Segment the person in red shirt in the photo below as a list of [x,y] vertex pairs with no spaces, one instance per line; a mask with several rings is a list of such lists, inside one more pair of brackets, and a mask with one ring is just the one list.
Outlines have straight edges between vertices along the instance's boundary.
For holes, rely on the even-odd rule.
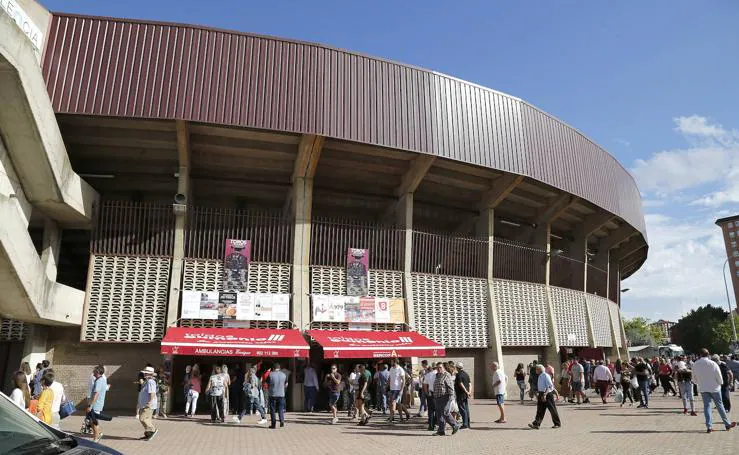
[[659,368],[658,372],[660,380],[661,381],[664,393],[663,396],[665,396],[670,393],[674,396],[678,395],[677,394],[672,384],[672,377],[673,371],[671,366],[666,362],[664,358],[660,358],[659,363]]

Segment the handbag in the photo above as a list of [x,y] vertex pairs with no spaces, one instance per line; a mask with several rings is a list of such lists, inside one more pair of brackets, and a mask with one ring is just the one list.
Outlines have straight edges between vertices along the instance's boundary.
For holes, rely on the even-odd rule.
[[72,400],[69,400],[65,401],[61,404],[59,413],[60,415],[60,419],[63,419],[75,413],[76,411],[76,407],[73,401]]
[[639,384],[637,379],[636,377],[632,377],[630,383],[631,381],[631,384],[632,388],[637,389],[639,388]]

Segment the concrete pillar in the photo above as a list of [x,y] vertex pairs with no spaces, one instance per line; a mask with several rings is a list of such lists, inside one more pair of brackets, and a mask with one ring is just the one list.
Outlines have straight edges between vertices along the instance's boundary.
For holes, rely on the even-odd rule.
[[548,331],[550,343],[544,350],[544,361],[552,366],[555,372],[555,377],[558,373],[560,344],[558,339],[557,326],[550,289],[551,256],[551,225],[547,223],[543,237],[546,254],[545,267],[545,293],[547,304]]
[[[488,335],[490,347],[484,351],[485,366],[485,391],[480,391],[483,397],[492,392],[492,374],[488,371],[489,365],[493,362],[497,362],[501,370],[505,372],[504,360],[502,352],[502,346],[500,338],[500,320],[498,316],[493,284],[494,276],[494,209],[490,208],[481,212],[480,232],[487,236],[488,244],[487,277],[488,305],[487,309],[488,315]],[[509,376],[513,372],[508,372]]]
[[[307,330],[311,321],[310,300],[310,258],[313,178],[297,177],[293,181],[292,205],[294,224],[292,287],[291,320],[299,330]],[[297,377],[292,377],[290,384],[290,393],[292,398],[289,410],[294,411],[300,410],[304,401],[302,384],[297,382]]]
[[43,240],[42,245],[41,258],[45,271],[47,277],[52,281],[56,281],[59,255],[61,244],[61,230],[56,222],[47,218],[44,223]]
[[396,216],[398,226],[404,229],[403,271],[404,275],[403,284],[403,292],[405,297],[406,307],[405,306],[407,324],[415,330],[414,299],[412,285],[412,254],[413,232],[413,220],[414,198],[413,193],[405,193],[399,200]]
[[33,324],[28,324],[28,332],[24,341],[22,362],[28,362],[31,367],[32,371],[35,371],[35,366],[39,363],[47,358],[47,345],[48,329],[44,326]]

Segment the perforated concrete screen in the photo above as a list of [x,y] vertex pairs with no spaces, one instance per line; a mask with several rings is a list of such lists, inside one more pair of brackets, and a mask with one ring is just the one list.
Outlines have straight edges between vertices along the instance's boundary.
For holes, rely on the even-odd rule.
[[618,305],[614,303],[609,301],[608,304],[612,326],[613,330],[615,331],[615,335],[616,341],[618,346],[622,346],[623,342],[621,334],[621,324],[620,311]]
[[86,297],[86,307],[81,335],[82,341],[136,342],[145,343],[161,339],[164,332],[171,262],[171,258],[150,257],[98,256],[93,254],[92,259],[91,275]]
[[583,293],[567,289],[550,286],[550,295],[553,306],[557,331],[559,346],[576,347],[585,346],[589,345],[588,339],[586,305],[585,297]]
[[525,282],[504,280],[493,280],[494,295],[500,322],[500,337],[502,346],[546,346],[550,344],[547,315],[548,310],[545,286],[543,285]]
[[[249,279],[248,292],[291,294],[291,265],[280,263],[266,263],[252,262],[249,266]],[[222,276],[222,260],[186,259],[184,263],[182,290],[215,291],[221,290]]]
[[589,294],[586,294],[587,303],[589,307],[590,314],[593,331],[594,339],[596,347],[612,347],[611,328],[611,317],[609,313],[609,301],[604,298]]
[[412,274],[412,284],[414,303],[415,327],[420,333],[448,347],[479,347],[484,348],[489,346],[488,331],[488,314],[487,310],[488,300],[487,280],[434,274]]
[[[346,295],[346,283],[345,268],[339,267],[317,266],[311,266],[311,293],[323,295]],[[397,298],[403,298],[403,272],[398,271],[370,269],[369,274],[369,294],[374,297]]]
[[0,318],[0,341],[22,341],[26,338],[28,327],[24,322],[12,319]]

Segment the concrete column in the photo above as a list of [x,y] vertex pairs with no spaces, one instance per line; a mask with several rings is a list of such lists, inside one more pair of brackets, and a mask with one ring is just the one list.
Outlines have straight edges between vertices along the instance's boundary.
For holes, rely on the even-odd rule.
[[481,233],[487,236],[488,244],[487,279],[488,303],[487,311],[488,313],[488,335],[490,347],[484,351],[485,367],[485,391],[480,393],[481,396],[486,396],[492,392],[492,376],[487,369],[492,362],[497,362],[501,370],[505,372],[504,360],[502,352],[502,346],[500,338],[500,321],[497,310],[497,303],[495,299],[493,282],[494,278],[494,209],[490,208],[481,212],[480,223]]
[[545,266],[545,293],[547,304],[548,331],[550,343],[545,349],[544,356],[544,361],[552,365],[555,371],[555,377],[558,373],[560,344],[559,343],[557,332],[557,325],[554,310],[553,301],[551,297],[550,286],[551,252],[551,224],[545,226],[544,238],[546,255]]
[[24,341],[22,362],[28,362],[31,367],[32,371],[35,371],[35,366],[43,360],[47,359],[47,345],[48,329],[44,326],[29,323],[27,336]]
[[61,245],[61,230],[56,222],[47,218],[44,223],[43,239],[41,256],[41,260],[44,266],[46,276],[52,281],[56,281],[57,275],[57,270],[59,258],[59,254]]
[[405,307],[407,324],[415,330],[414,299],[412,285],[412,254],[413,232],[413,220],[414,198],[413,193],[406,193],[399,199],[398,208],[396,213],[398,226],[404,229],[403,271],[404,275],[403,284],[403,291],[405,298],[406,305]]
[[294,230],[292,295],[291,320],[301,330],[307,329],[311,321],[310,304],[310,255],[311,233],[312,205],[313,178],[296,177],[293,184],[293,208]]

